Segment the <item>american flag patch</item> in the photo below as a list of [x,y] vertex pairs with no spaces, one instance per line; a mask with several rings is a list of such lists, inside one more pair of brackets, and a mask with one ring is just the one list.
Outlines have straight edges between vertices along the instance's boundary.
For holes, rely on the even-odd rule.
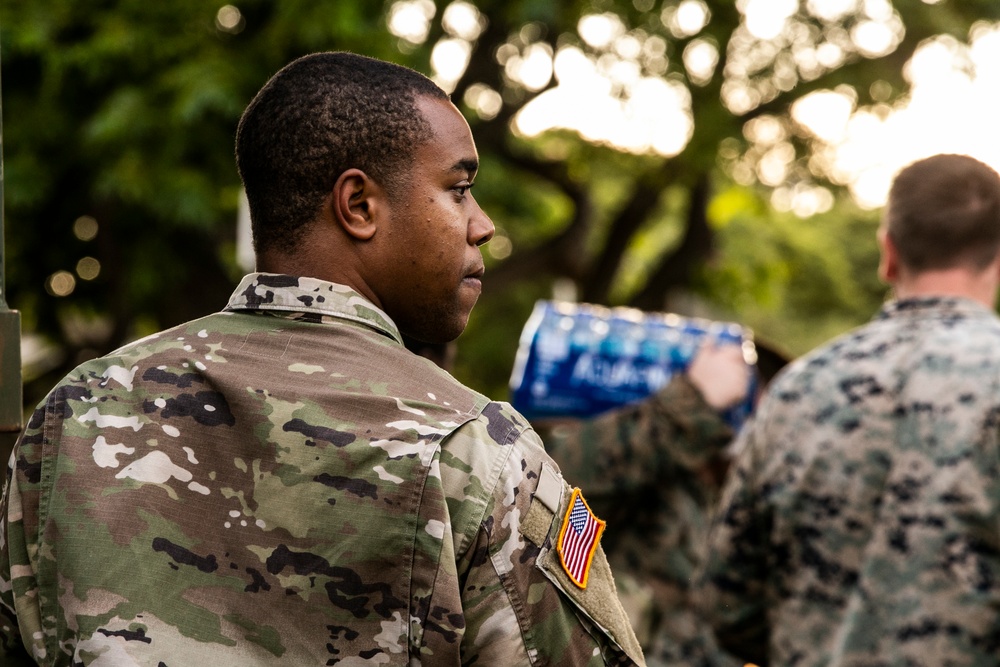
[[605,522],[597,518],[586,503],[579,488],[575,488],[564,518],[557,545],[561,563],[569,578],[580,588],[586,588],[589,571],[593,556],[605,527]]

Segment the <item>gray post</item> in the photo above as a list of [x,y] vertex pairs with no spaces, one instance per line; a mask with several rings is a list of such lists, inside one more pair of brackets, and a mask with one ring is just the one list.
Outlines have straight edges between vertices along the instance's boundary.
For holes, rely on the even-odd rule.
[[20,342],[21,334],[19,313],[9,308],[6,299],[5,270],[3,195],[2,122],[2,102],[0,102],[0,458],[0,466],[5,465],[10,451],[17,436],[22,427],[23,409]]

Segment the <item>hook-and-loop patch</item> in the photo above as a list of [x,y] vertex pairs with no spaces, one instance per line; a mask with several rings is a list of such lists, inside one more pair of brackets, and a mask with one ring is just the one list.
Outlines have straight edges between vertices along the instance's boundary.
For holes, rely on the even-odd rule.
[[597,518],[589,508],[579,488],[574,488],[560,531],[557,548],[562,566],[572,582],[580,588],[586,588],[591,564],[605,526],[605,522]]

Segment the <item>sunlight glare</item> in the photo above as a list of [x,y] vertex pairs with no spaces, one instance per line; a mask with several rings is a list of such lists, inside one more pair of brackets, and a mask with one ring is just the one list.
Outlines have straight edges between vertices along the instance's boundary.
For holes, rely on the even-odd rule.
[[892,3],[888,0],[864,0],[863,5],[864,13],[871,19],[884,22],[890,20],[895,14]]
[[554,59],[553,66],[554,73],[560,85],[570,87],[576,85],[586,87],[591,79],[596,76],[596,69],[593,62],[579,49],[574,47],[568,47],[559,50]]
[[775,187],[782,185],[787,180],[790,166],[795,157],[795,149],[789,142],[780,142],[767,151],[761,158],[757,166],[757,175],[760,182],[765,185]]
[[431,56],[431,65],[434,71],[433,79],[446,91],[450,92],[461,77],[467,67],[472,51],[471,45],[463,39],[442,39],[435,44]]
[[798,0],[738,0],[737,6],[744,15],[746,27],[753,36],[761,40],[770,40],[779,36],[784,29],[787,20],[793,16],[798,9]]
[[693,123],[689,109],[691,103],[690,94],[686,87],[676,82],[669,82],[659,78],[644,78],[634,87],[631,97],[624,108],[628,124],[636,128],[639,132],[631,143],[634,150],[643,151],[651,149],[660,155],[669,156],[678,154],[686,145],[693,133]]
[[599,59],[598,66],[599,71],[607,76],[613,83],[623,87],[629,87],[633,86],[639,82],[642,76],[641,68],[637,62],[612,57],[609,53]]
[[507,61],[520,55],[520,50],[515,44],[507,43],[497,47],[495,54],[495,58],[498,64],[502,65],[506,65]]
[[663,74],[669,69],[669,59],[667,55],[667,43],[665,39],[658,35],[649,35],[642,43],[642,48],[640,57],[647,71],[654,74]]
[[700,39],[695,39],[688,44],[683,53],[683,61],[690,80],[697,85],[706,85],[711,79],[719,60],[718,50],[714,44],[706,40]]
[[816,56],[819,63],[824,67],[828,69],[833,69],[838,67],[845,61],[845,54],[843,49],[837,44],[827,41],[820,45],[816,52]]
[[502,108],[502,96],[496,91],[485,84],[477,83],[472,85],[467,89],[463,99],[465,103],[475,111],[479,117],[485,120],[490,120],[496,117]]
[[[851,30],[851,37],[860,52],[867,57],[873,58],[885,55],[893,51],[902,39],[902,26],[891,26],[885,22],[867,20],[859,23]],[[894,32],[893,27],[898,27]]]
[[666,8],[661,16],[661,20],[665,26],[669,28],[675,37],[682,38],[696,35],[707,25],[711,17],[709,7],[701,0],[684,0],[675,8]]
[[857,13],[859,0],[807,0],[807,8],[810,14],[829,22],[836,22],[847,16]]
[[[875,81],[869,91],[876,103],[858,109],[858,93],[847,86],[805,94],[791,108],[791,120],[812,136],[815,147],[807,165],[802,164],[791,141],[802,139],[787,119],[764,114],[745,122],[743,132],[751,148],[728,163],[732,178],[745,185],[755,181],[775,189],[773,204],[803,217],[831,209],[835,198],[829,189],[807,181],[814,176],[848,188],[856,203],[868,209],[883,206],[891,180],[902,166],[937,152],[967,153],[995,167],[1000,166],[1000,132],[995,132],[1000,81],[1000,24],[973,25],[968,46],[949,36],[922,42],[902,71],[910,92],[889,107],[893,88],[886,81]],[[502,47],[496,54],[510,78],[535,91],[556,83],[523,107],[514,118],[514,132],[533,137],[552,129],[572,130],[588,141],[613,145],[623,150],[671,156],[683,150],[693,134],[691,90],[677,81],[649,75],[649,62],[667,59],[666,43],[637,31],[629,34],[620,17],[607,13],[584,16],[577,24],[581,39],[598,54],[588,55],[580,47],[564,46],[554,54],[540,47]],[[799,0],[736,0],[745,22],[733,35],[728,47],[740,57],[728,57],[720,96],[734,115],[746,114],[803,78],[811,80],[859,55],[883,55],[897,48],[904,33],[900,16],[887,0],[805,0],[803,6],[821,25],[796,19]],[[681,54],[692,85],[708,81],[718,67],[721,54],[710,40],[693,38]],[[706,10],[703,0],[685,0],[672,11],[666,9],[660,16],[679,30],[700,31],[694,16]],[[466,102],[480,114],[495,113],[503,103],[498,92],[484,86],[466,94]],[[843,25],[853,13],[860,18],[850,31]]]
[[763,115],[745,122],[743,129],[743,133],[746,139],[752,143],[767,146],[774,145],[786,139],[788,135],[785,127],[781,121],[774,116],[767,115]]
[[795,213],[798,217],[806,218],[831,209],[834,202],[834,195],[825,188],[800,182],[793,187],[781,186],[772,191],[771,202],[776,210]]
[[434,16],[436,10],[433,0],[399,0],[391,6],[388,16],[388,28],[392,34],[414,44],[421,44],[427,39],[430,29],[430,23]]
[[625,59],[634,60],[638,58],[642,52],[642,44],[634,35],[625,35],[614,41],[613,47],[616,54]]
[[[576,47],[564,47],[555,55],[553,69],[559,85],[541,94],[522,108],[515,118],[515,130],[527,136],[536,136],[550,129],[561,128],[575,131],[588,141],[610,144],[632,152],[654,152],[666,156],[675,155],[687,144],[693,131],[693,123],[690,116],[690,94],[683,85],[656,77],[642,77],[634,63],[605,61],[605,67],[600,67]],[[623,99],[618,99],[610,94],[617,87],[624,91]]]
[[856,202],[864,208],[877,208],[883,201],[894,171],[880,153],[885,148],[882,138],[886,132],[887,120],[869,110],[860,110],[853,115],[848,125],[848,140],[837,147],[832,165],[832,175],[837,181],[850,184],[850,190]]
[[505,64],[505,73],[511,80],[516,81],[532,92],[536,92],[545,88],[551,80],[553,71],[553,61],[550,45],[543,43],[537,43],[526,48],[523,56],[519,55],[508,58]]
[[[996,125],[998,99],[995,92],[1000,78],[1000,29],[995,25],[990,29],[972,31],[971,46],[965,47],[952,38],[937,38],[920,46],[903,71],[911,86],[910,96],[890,114],[883,115],[868,109],[858,110],[849,121],[847,138],[836,146],[833,170],[838,178],[847,176],[853,198],[864,208],[877,208],[884,205],[893,176],[900,168],[918,159],[942,152],[968,154],[996,168],[1000,167],[1000,134],[989,130]],[[976,77],[970,79],[969,60]]]
[[469,41],[473,41],[477,39],[483,30],[482,17],[478,9],[470,3],[459,0],[450,4],[445,10],[442,17],[442,26],[450,35]]
[[588,106],[580,107],[589,109],[586,114],[581,114],[574,123],[568,125],[567,129],[573,129],[577,131],[586,139],[593,142],[608,141],[608,132],[621,123],[621,104],[613,98],[603,96],[595,102],[584,97],[579,98],[578,102]]
[[970,51],[970,57],[972,61],[978,86],[982,90],[1000,90],[1000,31],[997,27],[989,28],[978,26],[973,31],[973,41]]
[[847,136],[848,123],[854,108],[855,98],[841,92],[826,90],[812,93],[801,98],[792,105],[791,114],[795,121],[809,130],[815,136],[826,143],[838,143]]
[[608,47],[625,32],[625,27],[617,15],[609,13],[583,16],[578,23],[578,32],[585,43],[594,48],[600,49]]
[[725,105],[729,111],[735,115],[741,115],[756,107],[760,100],[759,93],[749,88],[745,84],[738,82],[727,81],[722,84],[721,96]]
[[[588,108],[591,97],[610,102],[611,84],[606,78],[597,74],[596,66],[579,48],[567,47],[559,50],[553,61],[553,69],[558,85],[536,97],[518,112],[515,122],[515,129],[526,136],[536,136],[553,127],[570,127],[568,119],[575,118],[579,120],[581,115],[566,111],[587,108],[589,115],[596,113],[596,108]],[[560,118],[567,118],[567,123],[559,123]]]
[[952,38],[941,37],[927,42],[917,49],[909,62],[904,66],[903,74],[912,87],[920,85],[933,85],[946,82],[952,77],[955,72],[954,60],[958,57],[961,48],[957,41]]

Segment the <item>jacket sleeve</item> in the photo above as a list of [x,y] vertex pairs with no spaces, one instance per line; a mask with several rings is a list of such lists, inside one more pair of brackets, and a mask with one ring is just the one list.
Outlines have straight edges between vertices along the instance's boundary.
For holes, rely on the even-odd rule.
[[[35,576],[37,562],[31,555],[37,555],[36,540],[38,529],[37,523],[38,475],[41,468],[41,453],[44,434],[45,406],[40,406],[33,415],[15,447],[8,464],[2,497],[0,501],[0,664],[16,667],[36,664],[29,656],[28,650],[44,651],[42,623],[38,601],[39,593]],[[30,638],[31,643],[25,644],[23,638]]]
[[615,497],[641,486],[660,481],[677,473],[697,471],[719,457],[732,438],[733,431],[716,410],[709,406],[695,387],[683,376],[677,376],[661,390],[647,399],[588,419],[560,420],[536,425],[542,435],[546,449],[559,464],[566,478],[596,497]]
[[769,554],[770,518],[756,488],[755,462],[760,453],[756,444],[760,435],[754,422],[749,422],[735,445],[740,454],[724,485],[720,504],[713,518],[707,551],[708,557],[697,576],[695,597],[704,617],[713,628],[720,645],[741,658],[766,667],[769,630],[767,618],[766,580]]
[[[643,664],[642,652],[621,605],[605,556],[598,546],[591,565],[585,589],[574,584],[559,565],[555,547],[572,492],[543,448],[536,433],[517,428],[499,460],[495,485],[489,492],[486,510],[460,565],[463,605],[467,625],[463,645],[463,662],[481,664],[523,664],[622,665]],[[512,413],[513,421],[524,419]]]

